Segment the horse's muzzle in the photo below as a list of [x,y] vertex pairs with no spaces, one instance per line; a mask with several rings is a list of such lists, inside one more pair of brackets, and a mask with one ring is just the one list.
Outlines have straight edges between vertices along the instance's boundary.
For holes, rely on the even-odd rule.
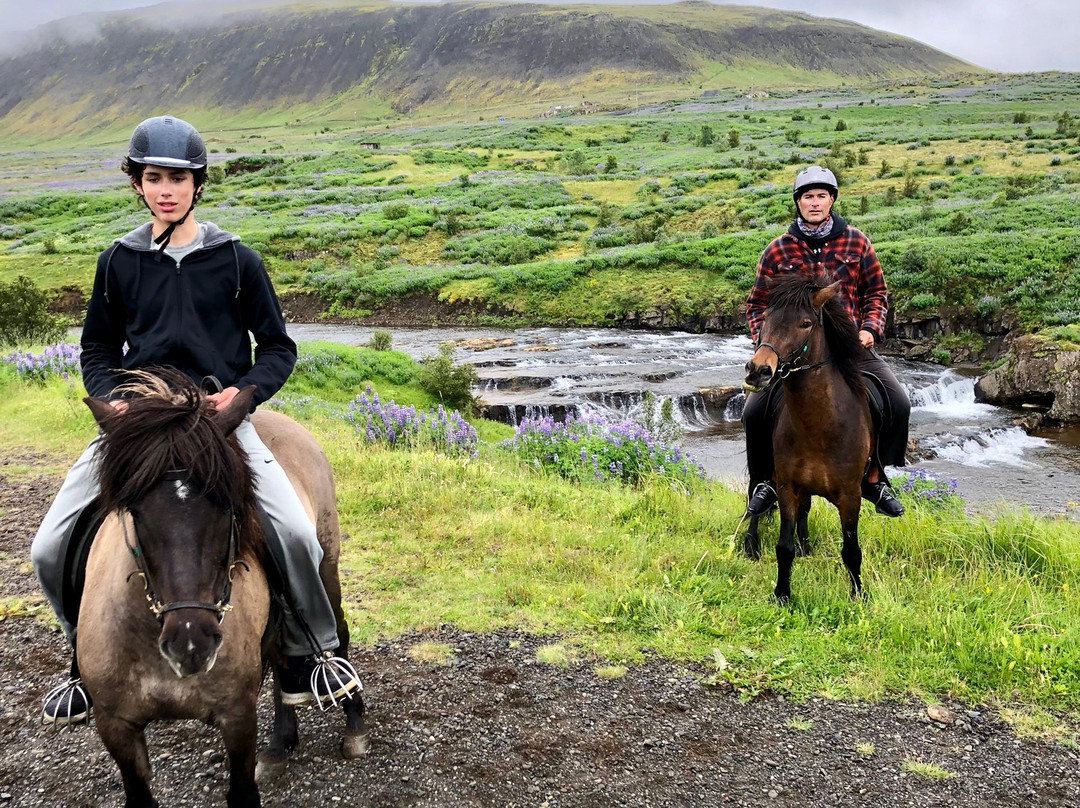
[[775,371],[767,362],[757,363],[753,358],[745,365],[745,375],[743,385],[744,389],[748,392],[757,392],[767,387],[773,378]]
[[223,639],[218,622],[211,613],[192,609],[183,609],[166,614],[159,639],[159,650],[174,672],[181,678],[207,672],[212,668]]

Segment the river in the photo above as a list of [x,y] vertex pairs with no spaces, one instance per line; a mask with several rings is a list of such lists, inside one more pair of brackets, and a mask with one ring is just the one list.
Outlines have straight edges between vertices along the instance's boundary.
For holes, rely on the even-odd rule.
[[[704,466],[709,476],[741,489],[745,483],[745,454],[739,417],[743,395],[737,394],[725,408],[709,405],[700,393],[701,389],[741,385],[744,365],[752,352],[746,336],[602,329],[547,328],[501,329],[391,329],[392,348],[418,359],[436,355],[439,343],[450,340],[494,346],[481,350],[457,349],[454,361],[474,364],[480,380],[476,393],[481,402],[506,411],[508,421],[527,412],[560,413],[586,404],[618,418],[638,413],[645,391],[673,401],[675,414],[686,432],[678,443]],[[956,478],[958,492],[973,508],[988,509],[1003,501],[1041,513],[1078,515],[1080,496],[1080,429],[1051,431],[1033,436],[1012,424],[1017,412],[974,402],[975,373],[897,359],[888,360],[912,399],[911,436],[915,444],[908,463],[944,479]],[[370,340],[374,329],[355,326],[291,324],[288,331],[298,341],[322,340],[361,346]]]

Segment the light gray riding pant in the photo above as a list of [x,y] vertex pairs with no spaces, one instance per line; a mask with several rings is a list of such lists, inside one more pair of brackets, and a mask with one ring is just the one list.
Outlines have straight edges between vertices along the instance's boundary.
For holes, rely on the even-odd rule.
[[[322,651],[335,649],[338,645],[336,618],[317,571],[323,554],[313,525],[283,469],[259,437],[250,420],[246,419],[234,432],[248,456],[256,487],[256,497],[279,537],[280,553],[275,554],[279,561],[292,608],[302,615]],[[97,451],[102,437],[98,436],[92,441],[70,471],[35,536],[31,550],[31,557],[39,582],[69,641],[73,641],[75,630],[62,613],[61,596],[67,546],[79,515],[98,496]],[[310,655],[313,650],[295,614],[289,608],[285,609],[282,649],[287,656]]]

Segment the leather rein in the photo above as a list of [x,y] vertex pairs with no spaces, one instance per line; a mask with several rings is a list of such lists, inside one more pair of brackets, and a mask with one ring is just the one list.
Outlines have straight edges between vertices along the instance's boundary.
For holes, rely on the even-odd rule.
[[[129,541],[126,520],[121,519],[124,541],[135,563],[137,568],[128,575],[128,580],[137,575],[142,577],[145,595],[150,610],[160,623],[168,612],[184,609],[200,609],[214,612],[220,625],[226,613],[233,608],[230,603],[234,571],[237,565],[251,571],[245,561],[236,559],[238,544],[238,529],[235,514],[231,514],[229,544],[226,579],[221,597],[214,603],[198,601],[178,601],[166,604],[157,595],[148,569],[145,562],[145,554],[141,547],[137,529],[133,528],[134,542]],[[170,471],[161,476],[161,480],[187,480],[187,473],[182,471]]]

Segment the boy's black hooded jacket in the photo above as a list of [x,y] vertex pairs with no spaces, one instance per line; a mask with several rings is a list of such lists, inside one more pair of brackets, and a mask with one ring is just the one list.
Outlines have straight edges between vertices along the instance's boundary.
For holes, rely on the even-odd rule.
[[[296,361],[296,344],[288,337],[279,304],[261,258],[235,236],[207,222],[203,247],[177,261],[153,249],[150,222],[119,239],[99,256],[94,284],[83,329],[81,362],[84,384],[89,395],[108,399],[124,379],[121,371],[171,365],[199,383],[207,376],[215,376],[224,387],[256,385],[253,407],[274,395],[286,381]],[[250,331],[256,342],[253,364]]]

